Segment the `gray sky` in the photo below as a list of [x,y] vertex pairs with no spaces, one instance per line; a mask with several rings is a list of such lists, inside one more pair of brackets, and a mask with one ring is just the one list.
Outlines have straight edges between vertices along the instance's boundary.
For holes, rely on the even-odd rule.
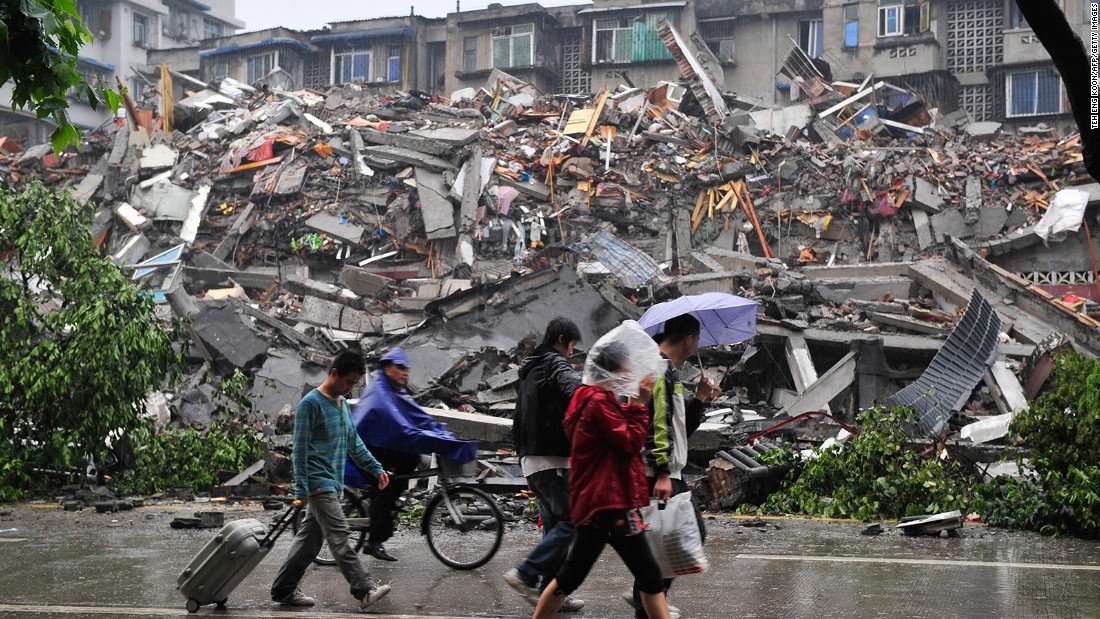
[[[442,17],[455,10],[455,0],[373,0],[366,2],[351,2],[336,0],[236,0],[236,16],[245,22],[247,32],[281,26],[299,30],[319,29],[329,22],[344,21],[380,17],[408,15],[412,7],[416,14],[428,17]],[[462,11],[486,8],[494,0],[461,0]],[[538,2],[546,7],[585,3],[585,0],[543,0]],[[496,0],[503,5],[523,4],[537,0]]]

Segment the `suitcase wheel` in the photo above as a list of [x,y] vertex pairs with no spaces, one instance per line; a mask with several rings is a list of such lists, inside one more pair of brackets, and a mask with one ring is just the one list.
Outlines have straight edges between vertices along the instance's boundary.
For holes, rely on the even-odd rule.
[[193,598],[188,599],[186,604],[186,608],[189,613],[194,613],[198,611],[200,607],[199,601]]

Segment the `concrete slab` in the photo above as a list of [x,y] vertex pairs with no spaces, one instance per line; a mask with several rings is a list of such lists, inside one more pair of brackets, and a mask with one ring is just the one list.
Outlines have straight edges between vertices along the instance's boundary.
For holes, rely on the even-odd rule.
[[178,158],[178,152],[169,146],[164,144],[159,144],[143,149],[139,164],[142,170],[159,170],[173,167],[176,163]]
[[382,319],[366,313],[331,301],[308,296],[303,298],[301,312],[297,317],[299,321],[316,326],[363,334],[379,335],[383,334]]
[[911,212],[918,240],[918,245],[921,250],[925,250],[932,245],[934,239],[929,216],[923,209],[917,208],[913,208]]
[[464,146],[473,142],[480,138],[480,131],[475,129],[467,129],[459,127],[440,127],[434,128],[417,130],[410,132],[410,135],[416,136],[432,142],[441,143],[453,146]]
[[442,174],[423,168],[417,168],[415,176],[417,188],[426,235],[429,240],[453,238],[457,235],[455,224],[455,207],[446,196],[449,192]]
[[114,210],[116,215],[131,231],[136,232],[151,225],[151,221],[127,203],[124,202],[117,205]]
[[250,320],[238,313],[231,303],[204,306],[194,317],[191,328],[203,355],[221,375],[236,368],[248,370],[258,367],[267,353],[269,345],[253,328]]
[[1004,228],[1008,219],[1008,211],[1003,207],[992,207],[978,210],[978,229],[977,234],[979,238],[990,238],[999,234]]
[[911,199],[913,205],[930,212],[934,213],[938,213],[944,209],[944,200],[938,193],[936,186],[920,178],[914,178],[914,192]]
[[205,214],[207,208],[209,195],[212,189],[211,185],[201,185],[193,196],[188,213],[184,221],[179,235],[180,239],[193,244],[196,238],[201,221]]
[[327,234],[354,245],[358,244],[366,230],[365,226],[356,225],[331,214],[322,212],[311,217],[303,223],[311,229]]
[[426,168],[438,172],[449,170],[456,170],[457,166],[448,160],[409,149],[393,146],[373,146],[363,149],[364,156],[371,160],[385,160],[394,161]]
[[937,243],[944,243],[945,237],[949,235],[956,238],[969,238],[972,234],[967,226],[963,215],[955,209],[950,209],[936,214],[931,217],[931,222],[935,239]]
[[100,174],[95,174],[89,173],[83,178],[77,186],[73,189],[71,194],[74,200],[81,202],[91,199],[95,193],[103,183],[104,176]]
[[855,379],[855,372],[857,364],[857,356],[856,352],[850,352],[804,391],[795,401],[789,404],[780,412],[779,416],[793,416],[807,412],[827,410],[829,403],[851,385]]
[[139,188],[134,191],[133,206],[143,209],[147,213],[155,220],[184,221],[192,208],[193,192],[183,187],[169,183],[158,183],[143,191]]

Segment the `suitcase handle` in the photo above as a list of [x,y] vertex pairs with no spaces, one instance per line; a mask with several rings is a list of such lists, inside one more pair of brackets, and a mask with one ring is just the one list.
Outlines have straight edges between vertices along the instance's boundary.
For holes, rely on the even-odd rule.
[[276,521],[271,529],[267,534],[260,542],[260,547],[272,547],[275,542],[290,525],[293,520],[304,507],[304,501],[299,500],[295,500],[281,516]]

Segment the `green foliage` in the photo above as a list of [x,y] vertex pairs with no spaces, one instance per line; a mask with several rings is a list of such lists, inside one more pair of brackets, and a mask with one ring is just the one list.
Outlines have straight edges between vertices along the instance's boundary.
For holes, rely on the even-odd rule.
[[1032,402],[1028,410],[1018,413],[1009,429],[1031,450],[1031,471],[1021,479],[995,481],[979,488],[984,501],[983,516],[991,525],[1039,531],[1045,534],[1069,534],[1084,537],[1100,537],[1100,397],[1100,362],[1077,353],[1057,357],[1052,374],[1053,388]]
[[67,145],[79,145],[80,130],[72,124],[68,114],[68,93],[97,110],[104,105],[115,112],[121,102],[121,96],[104,85],[101,79],[90,85],[78,68],[77,59],[81,49],[93,41],[93,35],[79,16],[75,0],[0,0],[0,83],[12,82],[12,105],[14,109],[30,108],[40,119],[50,117],[57,125],[51,137],[55,151],[59,152]]
[[83,213],[71,196],[59,196],[36,181],[19,192],[0,186],[0,342],[0,448],[0,496],[9,497],[51,482],[64,481],[34,473],[35,469],[66,472],[83,469],[89,455],[102,462],[110,434],[131,431],[139,426],[145,394],[179,369],[180,357],[173,349],[173,343],[183,341],[180,325],[165,326],[156,318],[154,302],[108,259],[98,254],[88,230],[92,213]]
[[910,409],[874,409],[860,413],[856,421],[862,433],[850,439],[845,447],[838,445],[818,451],[816,457],[803,460],[789,473],[780,490],[770,496],[760,509],[766,512],[777,511],[827,517],[849,517],[863,520],[886,519],[967,508],[971,495],[968,481],[955,463],[923,457],[905,445],[907,438],[905,430],[916,414]]
[[137,447],[135,464],[112,481],[111,486],[117,492],[129,494],[150,494],[167,491],[175,486],[188,486],[201,492],[217,484],[219,471],[238,472],[263,457],[266,439],[257,425],[254,406],[248,391],[250,387],[248,377],[238,370],[219,385],[215,393],[216,409],[209,427],[194,426],[183,429],[168,427],[158,430],[152,421],[146,421],[132,436]]

